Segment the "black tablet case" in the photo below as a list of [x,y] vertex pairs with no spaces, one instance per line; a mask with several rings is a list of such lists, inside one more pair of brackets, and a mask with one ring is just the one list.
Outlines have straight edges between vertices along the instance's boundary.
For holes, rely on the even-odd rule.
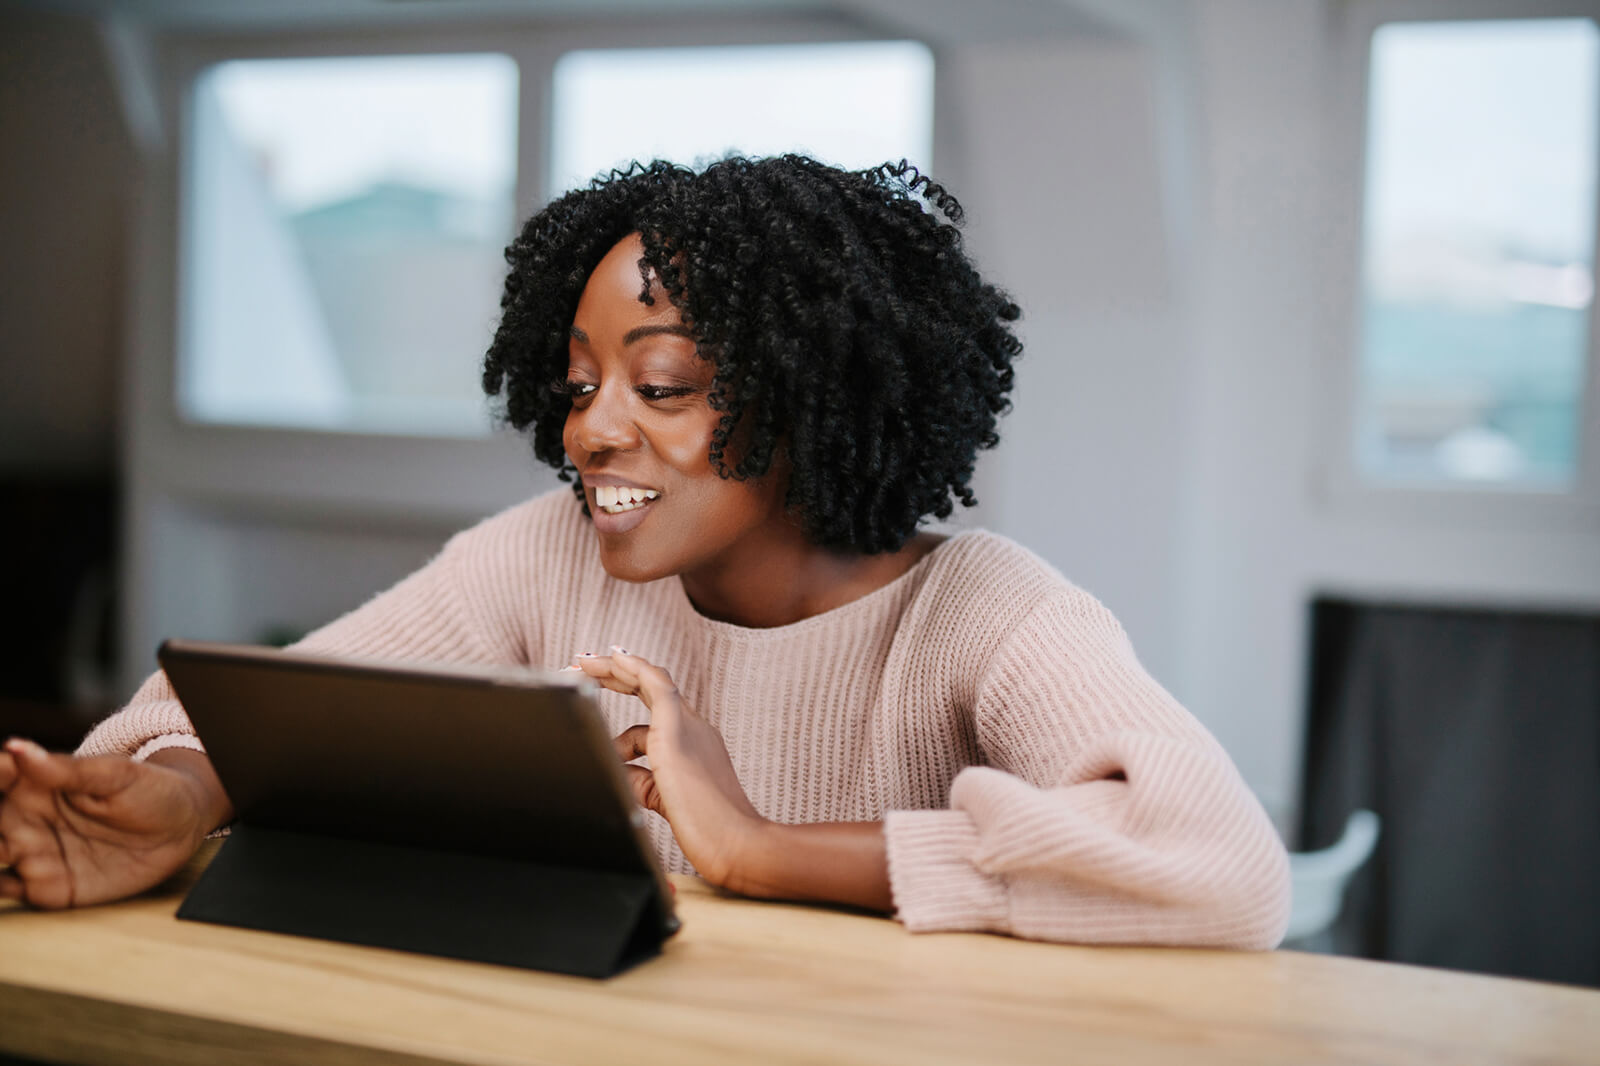
[[239,815],[230,836],[177,912],[183,918],[591,977],[606,977],[655,953],[677,925],[663,876],[653,858],[606,730],[585,688],[520,671],[381,665],[251,648],[168,641],[159,656]]

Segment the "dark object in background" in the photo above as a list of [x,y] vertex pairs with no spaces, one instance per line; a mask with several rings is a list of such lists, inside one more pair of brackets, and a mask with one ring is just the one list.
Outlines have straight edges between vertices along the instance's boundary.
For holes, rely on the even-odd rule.
[[1600,987],[1600,707],[1600,615],[1411,607],[1319,599],[1313,604],[1311,669],[1300,848],[1318,848],[1334,841],[1351,809],[1368,806],[1383,818],[1383,833],[1371,862],[1352,882],[1334,937],[1336,948],[1367,957]]
[[115,490],[110,480],[32,478],[0,480],[0,557],[7,561],[0,569],[0,736],[25,735],[52,749],[71,750],[91,723],[111,709],[109,691],[115,644]]

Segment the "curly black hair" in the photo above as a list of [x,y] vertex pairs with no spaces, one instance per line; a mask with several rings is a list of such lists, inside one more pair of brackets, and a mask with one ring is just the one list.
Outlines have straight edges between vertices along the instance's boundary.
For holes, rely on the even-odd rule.
[[484,392],[503,397],[502,419],[529,432],[534,453],[583,493],[563,448],[562,431],[572,400],[551,387],[567,375],[570,329],[585,282],[605,253],[631,233],[643,238],[641,302],[650,303],[648,269],[694,334],[698,354],[716,366],[710,403],[723,414],[709,450],[717,474],[740,479],[764,476],[780,451],[788,468],[787,504],[815,545],[870,554],[901,548],[926,516],[948,517],[957,498],[967,507],[977,503],[969,484],[979,449],[997,445],[996,416],[1006,411],[1020,342],[1008,326],[1021,312],[1006,294],[984,281],[963,251],[956,198],[906,162],[849,172],[800,156],[722,159],[699,170],[660,161],[613,171],[556,200],[531,218],[508,250],[502,317],[483,367]]

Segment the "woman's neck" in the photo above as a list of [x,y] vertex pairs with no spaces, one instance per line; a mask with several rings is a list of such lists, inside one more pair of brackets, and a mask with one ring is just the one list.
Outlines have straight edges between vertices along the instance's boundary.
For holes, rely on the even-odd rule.
[[737,558],[721,559],[717,565],[681,575],[684,591],[698,612],[712,619],[751,628],[769,628],[791,624],[833,610],[884,587],[905,573],[946,538],[940,534],[920,533],[895,552],[867,555],[829,551],[803,541],[740,547]]

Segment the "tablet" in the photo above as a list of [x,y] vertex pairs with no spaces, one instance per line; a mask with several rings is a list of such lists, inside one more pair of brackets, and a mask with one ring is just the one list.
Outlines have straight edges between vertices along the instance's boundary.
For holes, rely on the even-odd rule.
[[647,883],[649,902],[638,918],[654,928],[657,940],[676,930],[671,896],[588,679],[567,673],[519,668],[379,662],[247,646],[168,640],[157,655],[237,812],[237,835],[272,840],[316,837],[322,849],[342,840],[345,855],[358,843],[371,855],[446,855],[433,864],[491,877],[485,871],[530,867]]

